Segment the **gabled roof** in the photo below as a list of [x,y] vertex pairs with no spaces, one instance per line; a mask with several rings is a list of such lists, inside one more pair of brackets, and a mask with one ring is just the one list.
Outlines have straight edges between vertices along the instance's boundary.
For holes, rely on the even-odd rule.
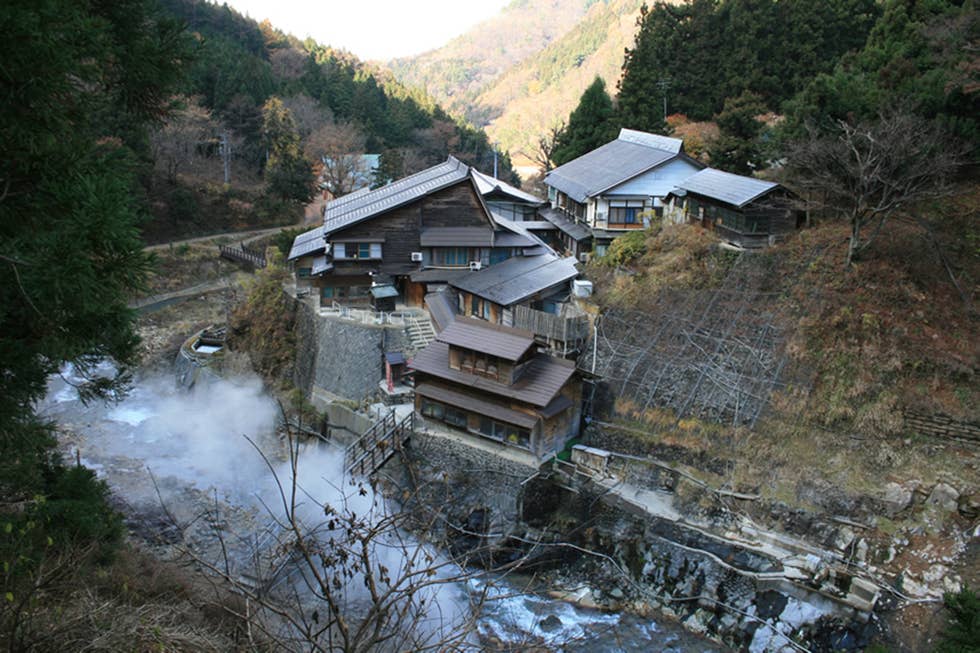
[[511,361],[516,361],[534,346],[534,337],[531,332],[515,329],[468,317],[460,317],[447,326],[435,338],[440,342],[488,354]]
[[461,276],[449,282],[451,286],[504,306],[510,306],[551,287],[571,280],[578,276],[575,257],[561,258],[551,254],[535,256],[513,257],[484,269]]
[[742,176],[711,168],[706,168],[680,182],[677,187],[683,190],[727,203],[740,208],[776,188],[781,187],[777,183],[760,180],[755,178]]
[[412,369],[444,379],[458,386],[470,388],[502,397],[510,398],[541,408],[547,407],[576,372],[574,363],[544,354],[537,354],[529,363],[513,386],[449,367],[449,345],[443,342],[435,341],[419,352],[410,364]]
[[473,177],[481,194],[485,196],[495,191],[498,191],[513,198],[517,201],[538,205],[545,204],[544,200],[500,180],[480,172],[474,168],[472,171]]
[[544,183],[566,194],[577,202],[585,203],[588,199],[639,175],[683,155],[682,140],[631,130],[623,129],[618,138],[547,173]]
[[445,162],[372,191],[349,194],[332,201],[326,205],[324,213],[324,233],[327,235],[367,219],[409,203],[433,192],[460,182],[469,177],[469,167],[451,156]]
[[325,251],[324,231],[322,226],[298,235],[295,237],[287,259],[291,260],[312,254]]

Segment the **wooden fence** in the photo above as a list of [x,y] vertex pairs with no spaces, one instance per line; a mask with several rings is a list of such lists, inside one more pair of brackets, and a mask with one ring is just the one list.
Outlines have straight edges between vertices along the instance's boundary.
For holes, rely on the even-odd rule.
[[589,337],[589,323],[587,315],[565,317],[537,310],[518,304],[514,309],[514,315],[513,327],[526,330],[552,341],[568,343],[580,342]]

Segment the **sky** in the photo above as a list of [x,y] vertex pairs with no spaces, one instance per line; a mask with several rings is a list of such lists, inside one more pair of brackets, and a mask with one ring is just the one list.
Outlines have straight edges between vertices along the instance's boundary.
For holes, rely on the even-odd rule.
[[226,0],[228,5],[258,21],[268,18],[278,29],[303,39],[308,36],[323,44],[345,49],[365,60],[381,60],[414,54],[438,47],[479,22],[493,16],[511,0]]

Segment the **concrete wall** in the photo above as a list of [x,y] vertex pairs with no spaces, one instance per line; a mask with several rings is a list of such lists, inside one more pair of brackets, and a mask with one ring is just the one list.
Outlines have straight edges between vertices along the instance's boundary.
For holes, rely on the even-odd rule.
[[332,317],[322,317],[316,314],[310,304],[301,301],[297,316],[297,358],[293,382],[310,397],[334,397],[360,401],[374,398],[379,392],[379,383],[384,377],[383,353],[387,351],[405,351],[408,347],[407,336],[402,328],[370,326]]

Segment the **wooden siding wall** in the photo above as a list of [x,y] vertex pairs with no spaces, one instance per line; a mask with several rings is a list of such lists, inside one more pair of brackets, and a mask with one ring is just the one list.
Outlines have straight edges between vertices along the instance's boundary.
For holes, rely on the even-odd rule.
[[411,252],[421,252],[420,234],[422,229],[430,227],[447,227],[480,226],[493,229],[471,182],[467,179],[406,205],[333,234],[333,238],[355,241],[361,237],[366,241],[383,239],[382,252],[382,261],[371,260],[336,262],[336,274],[354,273],[362,274],[369,270],[377,269],[386,274],[404,274],[418,268],[418,263],[411,261]]

